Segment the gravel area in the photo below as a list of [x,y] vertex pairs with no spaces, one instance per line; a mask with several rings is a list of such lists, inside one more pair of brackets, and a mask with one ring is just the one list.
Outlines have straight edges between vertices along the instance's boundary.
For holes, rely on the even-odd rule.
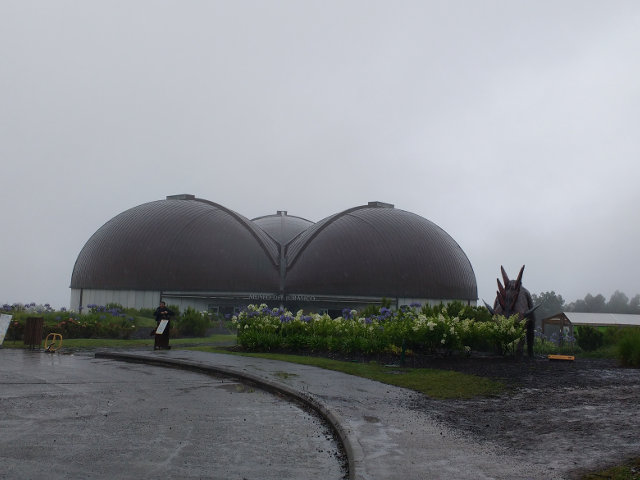
[[578,478],[582,472],[621,463],[631,458],[640,457],[640,369],[620,368],[614,360],[578,359],[574,361],[550,361],[546,357],[518,360],[493,357],[467,358],[410,358],[407,363],[417,366],[450,369],[465,373],[485,376],[505,382],[509,387],[506,393],[496,397],[465,400],[434,400],[425,396],[413,403],[410,408],[432,412],[438,420],[469,435],[477,440],[491,442],[511,455],[533,464],[547,465],[568,478]]

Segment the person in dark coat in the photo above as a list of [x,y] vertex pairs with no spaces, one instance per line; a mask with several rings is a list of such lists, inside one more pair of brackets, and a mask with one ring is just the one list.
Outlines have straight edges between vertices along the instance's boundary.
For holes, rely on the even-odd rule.
[[155,318],[157,323],[156,332],[162,320],[167,320],[168,322],[164,330],[161,334],[155,333],[154,350],[163,349],[170,349],[169,342],[169,335],[171,326],[170,323],[170,318],[175,314],[166,305],[164,301],[161,301],[159,305],[156,309],[154,313]]

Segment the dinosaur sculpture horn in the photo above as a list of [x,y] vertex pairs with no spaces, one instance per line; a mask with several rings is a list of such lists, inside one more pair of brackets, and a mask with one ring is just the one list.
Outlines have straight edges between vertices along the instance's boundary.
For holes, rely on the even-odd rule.
[[522,279],[523,273],[525,266],[523,265],[518,275],[516,282],[518,286],[521,285],[521,281]]
[[502,265],[501,267],[501,271],[504,283],[506,286],[509,282],[509,279],[507,274]]
[[491,315],[495,315],[495,311],[494,310],[487,302],[483,300],[483,302],[486,307],[490,313]]
[[513,298],[512,298],[510,307],[511,311],[514,311],[518,299],[520,295],[520,291],[522,286],[522,279],[524,268],[524,264],[519,272],[519,273],[515,283],[514,293]]
[[504,297],[506,294],[505,288],[504,288],[499,279],[497,279],[497,282],[499,290],[499,294]]
[[501,294],[500,296],[500,292],[496,292],[497,294],[496,298],[498,301],[504,312],[505,308],[505,299]]

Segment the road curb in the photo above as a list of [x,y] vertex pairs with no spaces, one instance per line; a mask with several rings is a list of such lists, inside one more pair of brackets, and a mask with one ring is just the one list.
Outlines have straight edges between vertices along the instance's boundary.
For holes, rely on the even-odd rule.
[[205,374],[221,376],[235,379],[253,385],[271,393],[276,393],[300,403],[314,411],[327,422],[341,443],[347,458],[348,480],[356,480],[356,466],[362,464],[364,457],[363,452],[359,454],[338,416],[330,411],[328,407],[316,398],[280,383],[263,378],[245,371],[240,371],[235,369],[182,359],[163,358],[150,354],[115,352],[103,352],[95,352],[95,358],[109,359],[134,363],[141,363],[168,368],[177,368]]

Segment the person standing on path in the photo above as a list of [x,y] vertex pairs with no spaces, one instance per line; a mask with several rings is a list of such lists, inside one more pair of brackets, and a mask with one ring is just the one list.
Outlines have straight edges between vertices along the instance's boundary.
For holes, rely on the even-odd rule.
[[[154,350],[163,349],[170,349],[169,342],[169,337],[171,325],[170,324],[170,319],[175,313],[167,307],[164,301],[160,301],[159,305],[155,310],[154,314],[157,324],[155,335]],[[161,333],[158,333],[158,329],[163,320],[167,320],[167,323]]]

